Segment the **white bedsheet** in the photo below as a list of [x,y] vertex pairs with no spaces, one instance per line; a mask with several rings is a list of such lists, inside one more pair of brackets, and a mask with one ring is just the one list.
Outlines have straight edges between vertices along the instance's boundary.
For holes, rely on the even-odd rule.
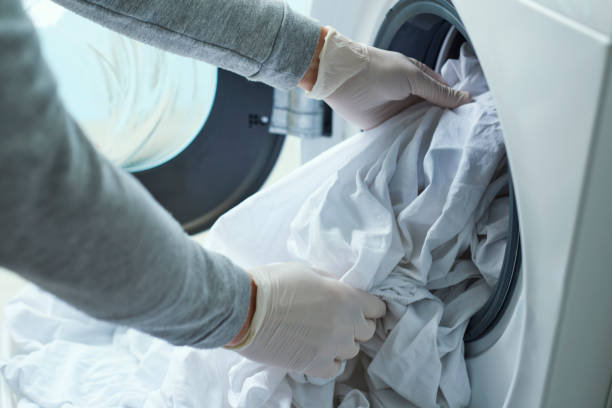
[[409,109],[375,129],[355,136],[319,156],[267,190],[258,193],[222,217],[214,226],[208,240],[210,248],[225,254],[245,268],[273,262],[300,260],[328,272],[351,285],[380,295],[388,304],[388,314],[378,322],[376,334],[336,380],[324,381],[251,362],[226,349],[200,350],[175,347],[138,332],[91,319],[38,289],[30,286],[6,307],[6,317],[16,354],[0,363],[0,372],[22,398],[21,407],[107,406],[146,407],[291,407],[338,407],[345,408],[466,406],[470,400],[470,386],[463,354],[463,335],[470,317],[484,304],[498,276],[503,258],[508,220],[507,182],[502,134],[494,106],[479,66],[469,47],[464,47],[459,61],[448,61],[441,73],[451,85],[473,92],[475,102],[450,112],[424,103]]

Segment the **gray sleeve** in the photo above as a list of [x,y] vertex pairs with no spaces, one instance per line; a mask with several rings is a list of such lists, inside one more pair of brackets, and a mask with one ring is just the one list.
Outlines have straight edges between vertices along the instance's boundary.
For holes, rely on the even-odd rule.
[[58,97],[54,80],[42,58],[34,28],[22,9],[21,0],[1,0],[0,5],[0,229],[0,264],[26,278],[94,317],[134,327],[178,345],[213,347],[225,344],[235,336],[246,320],[250,295],[250,280],[247,274],[224,257],[204,250],[184,233],[181,228],[132,176],[115,167],[96,152],[64,108]]
[[320,34],[320,25],[306,17],[292,11],[284,1],[278,0],[53,0],[58,3],[109,28],[146,43],[179,54],[199,59],[249,78],[280,88],[293,88],[304,75],[313,57]]

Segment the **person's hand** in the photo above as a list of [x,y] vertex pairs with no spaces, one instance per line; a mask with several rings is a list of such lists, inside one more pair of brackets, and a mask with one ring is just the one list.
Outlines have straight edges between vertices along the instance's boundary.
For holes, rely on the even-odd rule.
[[[314,85],[308,94],[310,98],[322,99],[335,111],[347,120],[366,130],[373,128],[406,108],[423,100],[447,108],[454,108],[471,101],[469,93],[453,89],[446,84],[441,76],[421,62],[407,57],[400,53],[383,50],[352,41],[329,28],[317,62],[318,68]],[[300,83],[308,91],[306,84]]]
[[249,271],[257,287],[255,311],[245,339],[238,345],[227,347],[252,360],[321,378],[330,378],[338,373],[342,361],[352,358],[359,353],[359,341],[367,341],[374,335],[375,329],[374,319],[384,316],[386,309],[385,303],[373,295],[352,288],[301,263],[284,263],[265,266]]

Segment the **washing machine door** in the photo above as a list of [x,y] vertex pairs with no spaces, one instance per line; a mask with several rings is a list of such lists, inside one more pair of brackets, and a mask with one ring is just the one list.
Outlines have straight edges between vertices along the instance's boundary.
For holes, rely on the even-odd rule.
[[285,136],[269,132],[269,120],[272,109],[273,89],[263,84],[253,82],[227,71],[219,70],[216,97],[209,116],[191,144],[178,156],[154,168],[133,173],[152,194],[181,224],[188,233],[196,233],[207,229],[224,213],[258,190],[266,180],[278,159]]
[[[286,138],[284,134],[291,129],[272,126],[273,110],[276,114],[285,113],[283,102],[287,95],[275,91],[267,85],[251,81],[230,72],[219,69],[216,94],[209,116],[193,141],[181,154],[157,167],[133,173],[153,195],[182,225],[187,232],[193,234],[208,229],[220,216],[260,189],[281,157],[281,150]],[[288,5],[302,13],[308,13],[309,0],[287,0]],[[292,163],[286,168],[291,169],[299,163]]]
[[24,0],[24,4],[39,32],[43,53],[58,82],[59,93],[66,107],[98,150],[115,164],[133,173],[160,203],[192,234],[207,229],[222,214],[258,190],[268,177],[278,158],[285,139],[283,134],[271,133],[269,127],[273,101],[273,89],[202,62],[162,51],[109,30],[48,0]]

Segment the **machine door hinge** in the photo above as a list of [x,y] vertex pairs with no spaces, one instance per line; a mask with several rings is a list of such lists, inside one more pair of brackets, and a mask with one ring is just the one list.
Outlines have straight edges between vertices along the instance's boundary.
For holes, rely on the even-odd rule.
[[332,111],[323,101],[308,98],[301,89],[283,90],[275,89],[274,94],[273,107],[269,129],[270,133],[279,134],[285,134],[297,136],[305,138],[331,137]]

